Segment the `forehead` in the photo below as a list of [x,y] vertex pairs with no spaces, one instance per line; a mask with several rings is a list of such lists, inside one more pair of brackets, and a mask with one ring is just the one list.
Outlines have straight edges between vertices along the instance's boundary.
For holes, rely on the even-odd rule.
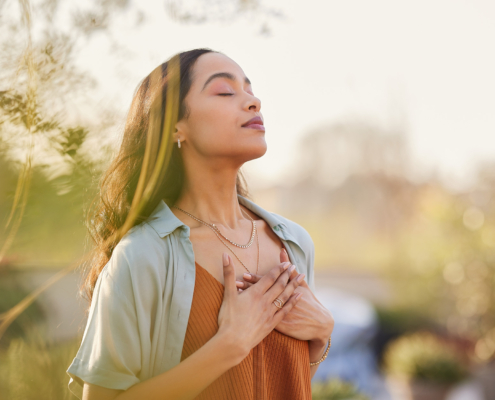
[[199,57],[194,65],[192,73],[192,88],[200,91],[204,83],[212,74],[220,72],[231,72],[238,80],[244,81],[245,74],[239,65],[227,56],[217,53],[206,53]]

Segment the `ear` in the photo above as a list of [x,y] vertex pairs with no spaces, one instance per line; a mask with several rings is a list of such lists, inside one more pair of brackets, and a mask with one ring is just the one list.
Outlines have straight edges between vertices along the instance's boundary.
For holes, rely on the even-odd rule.
[[176,123],[175,128],[176,129],[174,133],[173,134],[173,140],[176,144],[179,137],[180,137],[181,143],[185,142],[186,141],[188,136],[187,131],[188,133],[187,124],[183,119]]

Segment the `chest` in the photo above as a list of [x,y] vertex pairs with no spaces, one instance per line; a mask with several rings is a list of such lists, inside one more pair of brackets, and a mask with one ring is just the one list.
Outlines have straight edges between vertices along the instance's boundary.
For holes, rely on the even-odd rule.
[[[246,248],[240,248],[230,243],[223,238],[219,239],[216,234],[207,227],[191,230],[190,240],[192,242],[195,260],[199,264],[221,283],[223,284],[222,252],[226,252],[234,262],[236,273],[236,278],[242,280],[243,273],[250,272],[255,273],[258,265],[258,275],[264,275],[271,269],[280,263],[280,252],[284,245],[280,239],[266,222],[262,220],[256,220],[257,236],[250,247]],[[249,238],[246,234],[246,242],[240,244],[245,244]],[[259,252],[259,262],[258,259],[258,250]]]

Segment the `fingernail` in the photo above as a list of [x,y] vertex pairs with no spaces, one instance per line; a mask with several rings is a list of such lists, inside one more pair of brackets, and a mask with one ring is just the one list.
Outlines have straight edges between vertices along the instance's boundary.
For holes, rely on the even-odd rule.
[[251,279],[251,275],[247,273],[244,273],[243,276],[244,279],[249,280]]
[[242,292],[244,290],[239,288],[239,290],[238,288],[239,292]]
[[283,268],[285,271],[289,266],[290,264],[291,266],[290,262],[285,262]]
[[289,270],[290,274],[291,273],[294,271],[295,267],[295,265],[291,265],[290,269]]
[[302,274],[297,277],[297,282],[299,282],[299,283],[304,279],[305,275],[306,274]]
[[240,281],[236,281],[236,285],[237,287],[241,287],[245,284],[244,283]]
[[298,300],[302,295],[301,291],[300,294],[299,292],[296,296],[296,300]]
[[227,266],[228,264],[228,258],[226,253],[223,253],[222,258],[223,262],[223,266]]

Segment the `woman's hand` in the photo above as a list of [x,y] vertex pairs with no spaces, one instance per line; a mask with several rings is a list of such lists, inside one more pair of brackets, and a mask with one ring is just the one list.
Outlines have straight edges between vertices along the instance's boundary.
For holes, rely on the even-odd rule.
[[[320,347],[325,346],[333,330],[334,324],[333,316],[319,301],[310,289],[306,282],[303,279],[295,290],[296,293],[302,293],[302,296],[295,306],[284,317],[274,328],[280,332],[297,339],[311,341],[315,347]],[[235,282],[242,294],[251,291],[246,289],[255,287],[263,278],[262,276],[253,274],[250,275],[246,273],[243,280]],[[286,250],[282,249],[280,257],[281,262],[288,262],[289,260]],[[290,282],[294,281],[298,274],[294,267],[290,277]]]
[[[227,345],[231,345],[235,352],[239,363],[248,355],[250,350],[262,341],[282,320],[294,306],[302,296],[294,292],[299,284],[295,279],[289,282],[289,262],[284,262],[273,268],[265,275],[258,280],[256,285],[249,290],[237,293],[234,264],[232,260],[227,254],[223,252],[224,296],[218,317],[219,329],[216,335],[220,335]],[[273,302],[278,297],[285,303],[280,310]]]

